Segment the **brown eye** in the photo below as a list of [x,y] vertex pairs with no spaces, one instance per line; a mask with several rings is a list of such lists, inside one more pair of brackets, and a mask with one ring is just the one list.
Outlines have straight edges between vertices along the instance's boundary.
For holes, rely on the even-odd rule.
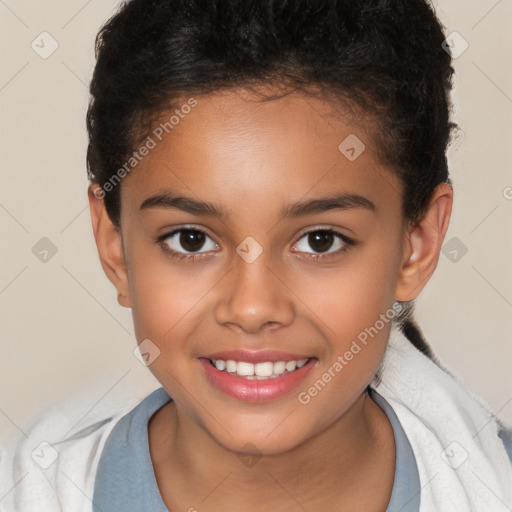
[[179,242],[183,248],[187,251],[192,252],[199,250],[204,243],[205,239],[205,234],[201,232],[194,230],[181,230],[179,237]]
[[[318,257],[317,260],[325,256],[335,256],[347,250],[349,246],[355,245],[355,242],[346,236],[332,229],[317,229],[304,234],[299,241],[295,245],[298,247],[293,252],[300,252],[309,255],[308,257]],[[308,246],[314,251],[315,252],[308,251]],[[334,247],[335,250],[329,250]]]
[[211,242],[211,247],[207,249],[207,252],[218,248],[218,245],[205,233],[197,229],[181,228],[161,237],[162,243],[168,246],[169,250],[173,252],[182,254],[198,252],[205,244],[209,239]]
[[331,247],[333,242],[335,238],[332,232],[326,231],[316,231],[308,234],[308,243],[315,251],[320,252],[325,252]]

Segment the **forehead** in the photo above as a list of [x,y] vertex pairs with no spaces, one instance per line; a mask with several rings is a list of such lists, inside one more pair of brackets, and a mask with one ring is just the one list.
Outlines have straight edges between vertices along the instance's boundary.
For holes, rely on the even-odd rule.
[[191,104],[186,97],[175,103],[174,111],[165,112],[153,123],[149,132],[153,147],[139,162],[135,171],[124,179],[121,191],[122,208],[128,203],[137,208],[148,196],[167,192],[189,196],[223,205],[228,213],[233,205],[239,208],[277,209],[285,202],[336,191],[364,195],[371,201],[385,209],[400,202],[401,186],[394,174],[380,163],[371,133],[372,124],[355,110],[343,109],[339,105],[302,93],[294,93],[264,102],[261,96],[245,89],[236,89],[195,96],[196,106],[180,110],[180,106]]

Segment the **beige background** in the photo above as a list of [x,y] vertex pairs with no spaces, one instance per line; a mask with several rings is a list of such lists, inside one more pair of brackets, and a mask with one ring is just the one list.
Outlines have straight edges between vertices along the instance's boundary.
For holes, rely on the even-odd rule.
[[[105,396],[137,394],[142,398],[159,384],[133,355],[135,344],[130,311],[118,306],[115,291],[101,270],[92,233],[86,194],[87,183],[85,162],[86,142],[85,117],[88,99],[87,85],[94,65],[93,42],[99,26],[112,14],[117,2],[112,0],[66,1],[0,1],[0,27],[3,61],[0,71],[1,163],[0,221],[2,233],[2,261],[0,269],[1,339],[0,352],[0,430],[3,440],[21,432],[31,417],[51,403],[84,389],[91,389],[92,396],[82,404],[84,418]],[[512,3],[507,0],[441,0],[436,4],[447,34],[456,31],[470,44],[467,50],[456,59],[455,120],[463,129],[450,150],[451,173],[455,189],[454,211],[446,242],[455,236],[469,251],[455,263],[442,253],[436,274],[417,301],[417,319],[441,361],[508,423],[512,424],[512,294],[511,249],[512,189],[510,124],[512,120],[512,67],[508,48],[512,48]],[[58,42],[58,49],[45,60],[30,47],[44,30]],[[44,264],[31,252],[34,245],[45,236],[57,247],[57,253]]]

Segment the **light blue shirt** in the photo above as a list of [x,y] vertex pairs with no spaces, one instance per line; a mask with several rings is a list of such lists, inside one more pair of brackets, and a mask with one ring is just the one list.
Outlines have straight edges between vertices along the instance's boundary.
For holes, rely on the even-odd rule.
[[[101,455],[96,475],[93,499],[93,512],[99,512],[169,512],[162,499],[156,480],[149,451],[148,432],[148,422],[152,415],[172,399],[163,387],[154,391],[119,421],[108,437]],[[392,407],[375,389],[369,388],[370,397],[378,404],[388,417],[392,426],[395,438],[396,452],[395,474],[391,497],[386,512],[419,512],[421,492],[419,476],[414,454],[406,435]],[[502,439],[512,461],[512,439],[504,434]]]

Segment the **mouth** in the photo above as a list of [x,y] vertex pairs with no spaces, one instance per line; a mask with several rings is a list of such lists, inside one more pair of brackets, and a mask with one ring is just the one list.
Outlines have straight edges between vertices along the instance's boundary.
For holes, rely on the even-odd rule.
[[229,374],[238,376],[250,380],[264,380],[278,378],[293,372],[307,364],[313,358],[305,358],[300,360],[278,361],[274,362],[270,361],[266,361],[257,363],[253,363],[244,361],[227,360],[219,359],[213,360],[209,359],[210,364],[218,370]]
[[262,360],[263,355],[258,355],[259,362],[251,362],[246,360],[228,359],[223,359],[216,357],[200,357],[198,360],[209,382],[215,390],[236,399],[248,402],[264,402],[274,400],[287,395],[302,382],[318,363],[318,359],[314,357],[303,357],[299,359]]

